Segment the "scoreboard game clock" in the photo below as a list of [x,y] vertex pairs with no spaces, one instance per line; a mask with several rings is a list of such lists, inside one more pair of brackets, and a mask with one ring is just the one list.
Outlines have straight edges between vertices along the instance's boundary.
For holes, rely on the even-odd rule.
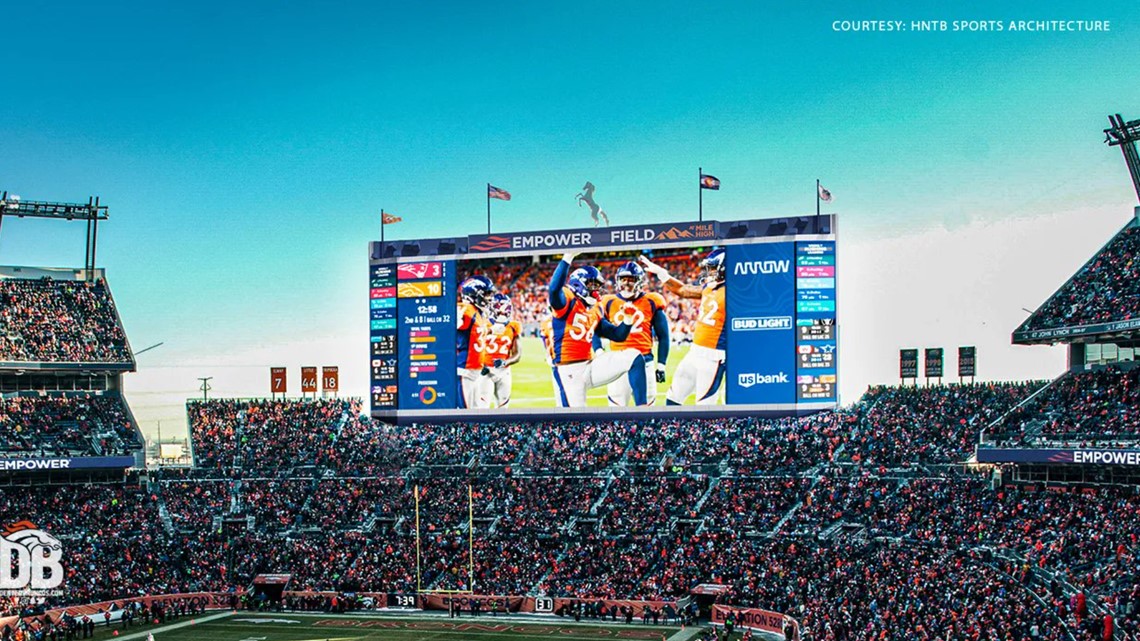
[[388,593],[386,596],[386,607],[393,609],[418,609],[417,596],[413,594],[406,594]]

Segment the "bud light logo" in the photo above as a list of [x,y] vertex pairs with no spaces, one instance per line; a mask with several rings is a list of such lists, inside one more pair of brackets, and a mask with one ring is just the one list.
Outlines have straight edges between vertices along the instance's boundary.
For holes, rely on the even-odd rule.
[[762,374],[751,372],[753,373],[740,373],[738,376],[738,385],[743,388],[747,389],[757,385],[789,383],[789,375],[783,372],[775,374]]
[[756,317],[732,318],[732,331],[738,331],[779,330],[791,330],[793,327],[793,319],[789,316],[773,316],[769,317]]

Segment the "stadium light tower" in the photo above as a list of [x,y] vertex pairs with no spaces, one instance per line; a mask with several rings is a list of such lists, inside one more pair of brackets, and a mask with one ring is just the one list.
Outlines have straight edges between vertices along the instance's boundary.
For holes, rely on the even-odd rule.
[[1106,143],[1110,146],[1120,146],[1130,173],[1138,199],[1140,199],[1140,156],[1137,151],[1136,142],[1140,140],[1140,120],[1135,120],[1125,123],[1120,113],[1114,116],[1110,115],[1109,120],[1112,127],[1104,130]]
[[89,198],[87,204],[21,200],[19,196],[11,195],[4,190],[0,194],[0,226],[4,216],[29,217],[71,221],[77,219],[87,221],[86,256],[84,266],[89,279],[93,277],[95,268],[98,221],[108,219],[108,207],[100,205],[98,197]]

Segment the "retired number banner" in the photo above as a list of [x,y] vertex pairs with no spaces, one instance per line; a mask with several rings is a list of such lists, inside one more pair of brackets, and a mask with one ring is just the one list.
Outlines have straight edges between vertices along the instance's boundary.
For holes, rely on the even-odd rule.
[[339,392],[339,371],[337,366],[324,366],[322,369],[322,382],[323,390],[327,392]]
[[271,393],[276,394],[285,394],[287,390],[286,381],[286,368],[282,367],[270,367],[271,383]]
[[317,375],[317,367],[313,366],[301,367],[301,390],[303,394],[307,393],[311,393],[315,394],[318,390]]

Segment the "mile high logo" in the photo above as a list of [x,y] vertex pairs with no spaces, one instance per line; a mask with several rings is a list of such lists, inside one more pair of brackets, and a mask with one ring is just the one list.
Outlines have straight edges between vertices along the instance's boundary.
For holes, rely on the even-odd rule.
[[615,244],[621,244],[640,243],[656,241],[675,241],[717,239],[717,231],[715,223],[694,223],[679,226],[673,225],[661,230],[652,227],[628,229],[630,228],[610,230],[610,243]]

